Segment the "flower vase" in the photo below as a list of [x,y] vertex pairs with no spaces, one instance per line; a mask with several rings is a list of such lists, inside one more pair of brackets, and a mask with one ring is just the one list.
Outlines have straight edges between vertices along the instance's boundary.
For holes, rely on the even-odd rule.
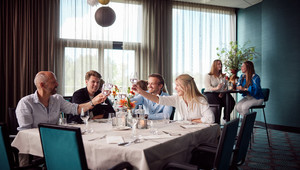
[[239,70],[231,69],[231,72],[232,74],[229,81],[232,83],[232,89],[235,90],[236,90],[236,86],[238,79],[237,73],[238,71]]

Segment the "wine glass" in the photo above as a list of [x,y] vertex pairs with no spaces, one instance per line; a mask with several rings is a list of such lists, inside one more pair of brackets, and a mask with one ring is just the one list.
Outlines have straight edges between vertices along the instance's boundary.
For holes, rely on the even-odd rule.
[[85,113],[84,110],[85,109],[81,108],[81,112],[80,117],[82,119],[85,124],[85,130],[82,132],[88,132],[89,131],[88,126],[89,113],[88,109]]
[[[109,83],[104,83],[102,87],[102,94],[105,94],[103,95],[107,96],[111,93],[109,93],[111,90],[113,86],[113,84]],[[107,105],[107,102],[106,104],[104,100],[103,104],[102,102],[101,105]]]
[[133,72],[135,73],[132,73],[130,77],[130,81],[133,85],[137,83],[138,81],[138,77],[137,72]]

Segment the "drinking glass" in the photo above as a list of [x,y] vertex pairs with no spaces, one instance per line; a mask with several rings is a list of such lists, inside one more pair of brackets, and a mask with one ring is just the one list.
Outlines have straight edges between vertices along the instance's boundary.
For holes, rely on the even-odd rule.
[[133,85],[137,83],[138,81],[138,77],[137,72],[133,72],[135,73],[132,73],[130,77],[130,81]]
[[89,116],[89,112],[88,109],[85,113],[84,110],[85,109],[81,108],[81,112],[80,117],[83,121],[85,124],[85,128],[83,132],[91,132],[94,130],[90,129],[89,130],[88,123]]
[[[113,86],[113,84],[109,83],[104,83],[102,87],[102,94],[103,94],[107,96],[109,95],[109,93],[111,90]],[[102,103],[100,104],[102,105],[106,105],[108,104],[104,102]]]

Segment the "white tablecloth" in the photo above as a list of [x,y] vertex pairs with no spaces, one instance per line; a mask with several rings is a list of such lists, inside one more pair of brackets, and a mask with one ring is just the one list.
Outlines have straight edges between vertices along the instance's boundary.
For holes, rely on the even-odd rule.
[[[153,123],[158,130],[158,136],[152,134],[149,129],[137,129],[137,133],[143,140],[139,143],[135,143],[128,146],[119,146],[116,144],[108,144],[106,138],[89,141],[92,138],[105,136],[122,136],[125,141],[132,141],[132,130],[114,130],[109,123],[90,122],[89,125],[95,132],[82,135],[84,147],[86,155],[88,167],[90,169],[107,169],[123,161],[128,161],[137,169],[143,170],[152,169],[161,169],[164,164],[168,161],[175,161],[188,162],[190,158],[192,149],[202,142],[208,142],[215,143],[220,133],[219,125],[199,126],[188,128],[183,128],[181,123],[175,122],[167,124],[160,122]],[[38,129],[31,129],[20,131],[12,143],[13,146],[19,149],[20,153],[36,155],[42,157],[43,155]],[[71,125],[83,128],[86,125]],[[170,136],[165,134],[171,132]]]

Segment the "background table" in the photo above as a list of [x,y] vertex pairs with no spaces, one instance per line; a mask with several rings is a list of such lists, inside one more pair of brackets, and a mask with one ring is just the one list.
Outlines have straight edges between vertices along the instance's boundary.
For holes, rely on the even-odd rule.
[[[140,143],[132,144],[128,146],[119,146],[116,144],[108,144],[105,139],[98,139],[91,141],[88,140],[105,135],[110,136],[122,136],[125,141],[132,141],[132,130],[127,130],[119,131],[112,128],[111,124],[105,123],[91,122],[89,126],[95,129],[93,133],[82,135],[87,162],[89,169],[107,169],[122,161],[128,161],[137,169],[145,170],[150,169],[161,169],[164,164],[168,161],[175,161],[188,162],[191,156],[192,149],[203,142],[216,143],[220,133],[220,129],[218,125],[208,125],[202,124],[202,127],[189,128],[185,129],[179,126],[183,124],[177,122],[166,124],[162,122],[155,122],[154,125],[158,130],[158,135],[153,135],[150,131],[150,129],[138,129],[137,132],[142,138],[148,138]],[[20,131],[12,143],[13,146],[19,149],[20,153],[36,155],[37,156],[43,156],[42,148],[41,146],[39,132],[37,128],[31,129]],[[162,132],[165,131],[174,133],[174,136],[168,136]],[[86,125],[71,125],[83,128]],[[164,136],[164,138],[159,138],[157,137]],[[154,139],[149,139],[151,137]]]

